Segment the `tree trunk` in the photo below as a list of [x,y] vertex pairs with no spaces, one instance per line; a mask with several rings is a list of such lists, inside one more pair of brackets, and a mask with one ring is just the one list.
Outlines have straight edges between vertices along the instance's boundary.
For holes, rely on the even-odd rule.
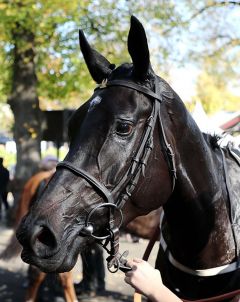
[[23,25],[17,25],[13,33],[14,49],[13,75],[12,80],[12,91],[8,101],[13,112],[14,116],[14,139],[16,143],[17,151],[17,160],[14,184],[15,184],[14,193],[15,201],[18,201],[19,196],[24,184],[36,170],[40,159],[41,124],[40,122],[41,114],[37,92],[37,80],[35,67],[34,34],[28,30],[24,29]]

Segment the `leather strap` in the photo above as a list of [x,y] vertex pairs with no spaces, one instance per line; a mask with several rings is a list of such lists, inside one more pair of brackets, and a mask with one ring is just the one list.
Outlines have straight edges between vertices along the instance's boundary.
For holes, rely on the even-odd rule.
[[234,225],[232,209],[232,203],[233,197],[232,192],[230,189],[230,181],[228,173],[227,168],[226,160],[224,152],[221,148],[221,152],[223,165],[224,171],[224,176],[226,185],[226,189],[228,198],[227,203],[228,201],[227,207],[229,210],[229,218],[231,226],[233,236],[235,247],[235,254],[237,261],[239,269],[240,267],[240,246],[238,246],[238,243],[236,231]]
[[[132,89],[140,92],[157,100],[160,102],[162,102],[162,98],[161,94],[157,94],[148,88],[147,87],[141,86],[133,82],[122,80],[114,80],[110,81],[107,81],[105,86],[102,87],[103,88],[114,86],[120,86]],[[100,85],[97,89],[101,89],[101,87]],[[155,83],[157,81],[156,79]]]
[[94,187],[101,191],[108,203],[114,203],[112,196],[109,190],[105,187],[94,177],[88,173],[84,170],[80,168],[76,168],[71,162],[67,161],[63,161],[63,162],[58,163],[57,168],[66,168],[79,176],[80,176],[86,180],[88,182]]
[[214,302],[225,301],[227,299],[233,298],[239,295],[240,295],[240,290],[236,290],[225,294],[220,295],[207,298],[196,300],[190,300],[182,299],[183,302]]

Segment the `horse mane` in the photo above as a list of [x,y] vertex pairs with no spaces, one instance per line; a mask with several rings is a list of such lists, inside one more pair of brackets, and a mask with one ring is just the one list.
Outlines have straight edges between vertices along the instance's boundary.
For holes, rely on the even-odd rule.
[[219,143],[219,141],[224,137],[218,134],[212,134],[206,133],[202,133],[205,140],[210,146],[213,150],[216,149],[220,149],[221,147]]

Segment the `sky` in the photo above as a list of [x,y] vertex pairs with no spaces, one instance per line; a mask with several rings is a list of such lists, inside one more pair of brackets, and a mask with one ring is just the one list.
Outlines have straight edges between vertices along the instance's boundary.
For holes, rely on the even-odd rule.
[[[200,56],[205,53],[211,53],[213,44],[214,46],[219,47],[230,40],[240,38],[240,6],[234,5],[221,6],[221,5],[207,10],[192,21],[185,29],[180,32],[176,31],[173,35],[167,38],[166,37],[162,37],[160,31],[154,31],[154,30],[148,20],[143,20],[149,41],[150,51],[157,55],[157,49],[166,43],[170,54],[170,61],[172,58],[172,63],[167,65],[169,76],[167,80],[174,90],[177,92],[184,102],[190,101],[195,94],[195,83],[200,72],[201,65],[197,67],[193,58],[191,62],[187,54],[192,51],[196,56]],[[185,3],[188,1],[180,0],[172,0],[178,12],[183,20],[187,20],[194,13],[187,11]],[[239,55],[239,47],[233,47],[228,50],[225,46],[225,55],[229,57],[236,55]],[[196,9],[202,8],[208,2],[200,0],[195,3],[193,2]],[[234,94],[240,95],[240,86],[235,84],[235,87],[230,87],[230,88]],[[238,63],[231,67],[236,70],[240,68]],[[211,38],[221,37],[213,41],[211,43]],[[168,38],[170,42],[168,46],[167,42]],[[237,74],[240,74],[240,70],[238,70]]]
[[168,81],[171,86],[176,92],[184,102],[188,102],[192,100],[192,98],[195,94],[195,83],[199,74],[200,70],[192,65],[188,65],[184,67],[174,68],[173,67],[170,71],[170,80]]

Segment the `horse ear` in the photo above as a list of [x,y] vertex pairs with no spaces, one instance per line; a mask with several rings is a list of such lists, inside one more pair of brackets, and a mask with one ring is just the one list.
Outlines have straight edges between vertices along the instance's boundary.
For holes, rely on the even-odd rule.
[[150,65],[150,61],[148,45],[146,34],[143,26],[139,20],[135,17],[131,15],[131,24],[129,33],[128,38],[128,50],[133,62],[134,72],[135,76],[143,80],[145,79],[148,73]]
[[110,63],[107,59],[91,47],[88,42],[82,30],[79,30],[79,38],[80,48],[82,52],[85,61],[87,65],[89,71],[94,81],[98,82],[96,83],[100,83],[105,79],[106,79],[111,72],[115,67],[115,65]]

